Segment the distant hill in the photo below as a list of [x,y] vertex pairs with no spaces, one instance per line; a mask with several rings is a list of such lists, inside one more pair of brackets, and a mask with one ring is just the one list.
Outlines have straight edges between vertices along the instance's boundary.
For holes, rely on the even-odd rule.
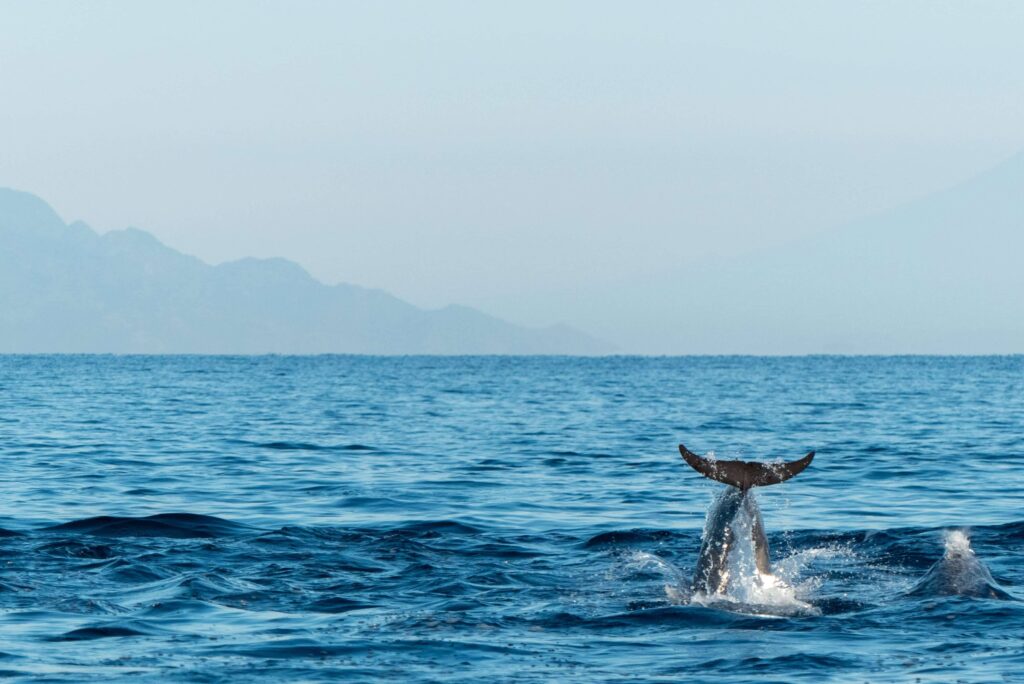
[[634,316],[617,341],[628,349],[650,353],[773,354],[840,353],[1024,353],[1024,154],[1019,154],[968,182],[847,226],[780,247],[733,258],[696,263],[640,284],[631,283],[629,293],[642,289],[644,298],[620,302],[613,293],[603,301]]
[[247,259],[214,266],[171,249],[146,232],[130,229],[99,235],[80,221],[67,225],[44,201],[31,194],[0,188],[0,352],[147,353],[319,353],[404,354],[598,354],[612,351],[607,345],[565,326],[534,329],[517,326],[467,307],[453,306],[438,310],[422,310],[387,293],[346,284],[329,286],[317,281],[296,264],[282,259]]

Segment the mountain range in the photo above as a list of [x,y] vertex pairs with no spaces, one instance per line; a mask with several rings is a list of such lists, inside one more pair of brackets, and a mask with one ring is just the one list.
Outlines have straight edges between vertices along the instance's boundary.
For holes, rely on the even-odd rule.
[[296,264],[282,259],[245,259],[214,266],[171,249],[146,232],[130,229],[98,234],[81,222],[65,224],[44,201],[27,193],[0,189],[0,352],[477,354],[604,354],[619,351],[662,354],[745,354],[870,353],[998,354],[1024,352],[1024,152],[964,183],[859,221],[769,249],[681,265],[655,276],[637,276],[573,303],[573,315],[620,346],[616,348],[565,325],[531,330],[463,306],[424,311],[381,290],[319,283]]
[[45,201],[29,193],[0,188],[0,353],[227,353],[490,354],[600,354],[612,351],[613,347],[565,325],[537,329],[517,326],[468,307],[450,306],[437,310],[420,309],[383,291],[346,284],[326,285],[316,280],[295,263],[282,259],[244,259],[214,266],[170,248],[145,231],[128,229],[99,234],[82,222],[66,224]]

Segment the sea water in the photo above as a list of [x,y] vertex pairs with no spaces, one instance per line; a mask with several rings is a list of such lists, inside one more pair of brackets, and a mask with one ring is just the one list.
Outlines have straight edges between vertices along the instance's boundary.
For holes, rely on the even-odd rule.
[[[0,356],[0,674],[60,681],[123,679],[161,681],[397,681],[977,682],[1024,681],[1024,357],[771,358],[245,357]],[[793,459],[816,449],[811,468],[785,484],[756,490],[772,549],[773,573],[762,578],[739,553],[728,595],[693,597],[689,587],[707,510],[723,485],[702,478],[678,457],[679,444],[720,458]],[[1003,598],[942,592],[933,565],[952,556],[979,562]]]

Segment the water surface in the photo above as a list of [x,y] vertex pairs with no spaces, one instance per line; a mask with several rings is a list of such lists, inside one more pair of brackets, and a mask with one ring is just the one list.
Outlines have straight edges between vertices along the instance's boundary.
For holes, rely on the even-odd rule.
[[[0,673],[71,681],[117,678],[167,680],[574,681],[1000,681],[1024,677],[1024,476],[1024,358],[530,358],[202,357],[0,356],[0,454],[4,467],[0,504]],[[694,451],[724,458],[795,458],[814,448],[819,454],[810,469],[789,482],[757,492],[779,574],[808,611],[696,602],[687,595],[706,512],[719,487],[686,468],[675,448],[681,440]],[[948,549],[949,530],[961,531],[1007,598],[947,595],[923,578]]]

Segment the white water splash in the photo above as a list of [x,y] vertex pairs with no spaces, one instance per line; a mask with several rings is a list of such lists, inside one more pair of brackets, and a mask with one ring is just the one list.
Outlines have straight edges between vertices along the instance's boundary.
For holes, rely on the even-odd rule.
[[731,525],[734,538],[733,546],[729,556],[728,581],[725,591],[712,594],[696,593],[689,600],[694,604],[762,615],[821,614],[816,607],[804,600],[817,586],[817,581],[809,581],[799,584],[795,583],[804,567],[814,558],[813,554],[797,554],[776,564],[773,573],[763,573],[758,570],[752,535],[753,520],[746,508],[740,508]]
[[654,571],[662,575],[667,582],[664,586],[665,593],[669,601],[674,604],[683,604],[689,601],[688,581],[682,571],[672,563],[654,554],[643,551],[635,551],[627,557],[624,569],[631,572]]
[[813,564],[823,562],[856,562],[861,558],[849,546],[837,545],[830,545],[801,550],[772,563],[774,574],[795,589],[797,598],[804,598],[808,599],[820,589],[824,582],[824,577],[816,575],[806,576],[804,575]]
[[621,582],[624,573],[656,573],[664,579],[663,589],[665,598],[672,605],[696,605],[762,616],[820,615],[820,611],[811,601],[824,582],[824,577],[806,574],[813,565],[822,562],[857,560],[858,555],[845,545],[833,545],[804,549],[772,561],[772,573],[762,573],[757,570],[756,559],[751,536],[752,519],[746,509],[740,509],[732,524],[735,541],[729,561],[729,581],[726,591],[714,594],[692,593],[690,571],[681,569],[668,560],[649,552],[636,550],[621,557],[613,578]]
[[975,556],[974,552],[970,544],[970,539],[965,531],[961,529],[954,529],[944,531],[944,545],[946,558]]

